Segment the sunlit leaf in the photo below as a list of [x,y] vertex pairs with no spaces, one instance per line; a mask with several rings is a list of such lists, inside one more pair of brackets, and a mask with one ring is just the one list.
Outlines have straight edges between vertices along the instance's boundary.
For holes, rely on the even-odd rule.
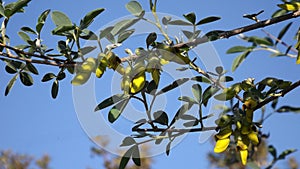
[[226,51],[227,54],[236,53],[243,52],[249,49],[248,47],[242,46],[235,46],[233,47],[232,47]]
[[276,159],[277,157],[277,151],[275,147],[273,145],[269,145],[268,148],[269,153],[273,156],[273,159]]
[[138,3],[140,2],[134,1],[130,1],[130,2],[125,5],[127,6],[125,6],[128,11],[135,16],[139,16],[142,12],[143,11],[142,6]]
[[72,22],[67,15],[62,12],[58,11],[53,11],[51,14],[51,18],[55,25],[58,26],[71,26],[73,25]]
[[201,76],[196,76],[190,79],[192,80],[205,83],[211,84],[211,81],[205,77]]
[[191,104],[196,104],[199,103],[192,98],[187,96],[180,96],[178,99],[178,100],[190,103]]
[[129,99],[124,99],[126,100],[123,100],[118,103],[113,107],[112,108],[109,112],[108,115],[108,119],[110,123],[112,123],[116,121],[120,116],[123,111],[127,105],[127,104],[129,101]]
[[45,23],[46,19],[47,18],[49,13],[50,13],[50,9],[45,10],[40,16],[39,15],[38,21],[36,25],[36,30],[39,35]]
[[278,4],[277,6],[285,10],[290,11],[296,11],[300,9],[300,2],[292,2],[294,3],[290,3]]
[[57,35],[64,35],[66,34],[70,31],[75,29],[75,26],[73,25],[63,25],[56,27],[53,31],[52,29],[52,34]]
[[21,38],[23,40],[27,43],[32,40],[30,38],[26,33],[22,32],[18,32],[18,34]]
[[174,21],[169,21],[168,24],[171,25],[175,25],[188,26],[192,26],[192,24],[188,22],[181,20],[172,20]]
[[213,16],[211,16],[200,20],[196,25],[201,25],[216,21],[222,18],[214,16]]
[[200,103],[202,99],[202,89],[200,85],[198,84],[193,84],[192,89],[193,94],[198,103]]
[[32,28],[28,27],[22,27],[21,30],[28,33],[35,34],[36,35],[37,34],[36,31],[35,32]]
[[251,52],[252,51],[248,50],[244,52],[235,58],[232,64],[232,71],[234,72],[246,58]]
[[272,41],[270,40],[272,39],[267,38],[263,38],[255,36],[250,36],[252,37],[249,37],[248,41],[251,42],[253,42],[259,45],[273,46],[274,45]]
[[278,157],[279,160],[284,159],[286,159],[284,158],[292,153],[296,152],[298,150],[294,149],[290,149],[283,151]]
[[6,87],[5,92],[5,96],[7,96],[15,83],[17,78],[19,74],[15,74],[11,80],[9,82]]
[[27,4],[32,0],[18,0],[18,1],[8,4],[5,6],[4,11],[6,17],[9,18],[13,15],[18,12],[23,11],[23,7],[27,6]]
[[105,37],[106,37],[107,34],[111,32],[114,27],[115,26],[110,26],[100,31],[99,39],[100,38],[101,39]]
[[128,95],[121,94],[117,94],[115,95],[114,95],[104,100],[100,103],[97,106],[94,111],[97,111],[103,109],[119,102],[120,101],[126,99],[124,98],[128,98]]
[[133,29],[129,29],[131,30],[127,30],[119,34],[118,39],[118,41],[116,42],[121,43],[127,39],[133,34],[135,30]]
[[132,26],[140,20],[140,18],[137,18],[133,19],[129,19],[121,20],[121,21],[116,23],[111,31],[112,36],[113,35],[116,35],[125,30],[126,30]]

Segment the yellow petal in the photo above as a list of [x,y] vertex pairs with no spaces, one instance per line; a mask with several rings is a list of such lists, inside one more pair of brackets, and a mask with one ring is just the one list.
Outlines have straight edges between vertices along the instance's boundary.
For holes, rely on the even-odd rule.
[[241,160],[243,165],[246,165],[247,161],[248,154],[248,150],[240,150],[240,154]]
[[248,134],[248,137],[253,144],[256,145],[259,143],[258,137],[256,132],[252,132]]
[[224,138],[226,139],[221,139],[217,140],[216,144],[214,148],[214,152],[216,153],[220,153],[226,150],[229,144],[230,144],[230,139],[228,138]]
[[240,150],[247,150],[248,146],[248,145],[243,142],[242,140],[238,140],[237,142],[237,146],[239,149]]
[[140,92],[138,91],[142,90],[145,84],[145,73],[142,73],[142,74],[134,78],[130,84],[130,92],[134,94]]

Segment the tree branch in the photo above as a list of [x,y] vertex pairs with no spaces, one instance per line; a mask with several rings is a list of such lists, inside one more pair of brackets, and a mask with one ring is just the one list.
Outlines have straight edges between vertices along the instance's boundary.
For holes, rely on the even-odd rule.
[[216,130],[217,127],[205,127],[201,128],[198,128],[184,129],[166,128],[153,128],[145,129],[137,128],[133,128],[132,131],[137,132],[178,132],[182,133],[191,132],[199,132]]
[[[249,25],[238,28],[220,33],[216,38],[219,39],[230,38],[228,37],[234,36],[238,34],[254,30],[260,28],[261,28],[278,23],[284,21],[294,18],[296,18],[300,16],[300,10],[289,13],[281,16],[266,20],[258,22],[254,24]],[[204,36],[206,37],[203,37],[197,38],[192,41],[184,43],[180,43],[173,46],[175,47],[180,47],[187,46],[194,47],[200,44],[205,43],[209,41],[208,37]]]
[[256,110],[267,104],[272,101],[280,97],[285,97],[283,96],[296,88],[300,86],[300,80],[294,83],[290,86],[282,90],[280,90],[282,91],[278,93],[280,94],[276,96],[272,96],[259,103],[255,108],[254,110]]

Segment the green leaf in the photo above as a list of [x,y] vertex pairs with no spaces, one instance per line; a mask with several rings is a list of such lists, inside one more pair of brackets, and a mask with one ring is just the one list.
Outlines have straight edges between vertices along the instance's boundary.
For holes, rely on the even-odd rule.
[[128,149],[122,157],[120,162],[119,169],[125,169],[125,168],[128,163],[133,152],[133,151],[132,147]]
[[273,99],[271,106],[274,110],[275,109],[278,103],[278,98],[274,100]]
[[252,36],[248,38],[248,42],[253,42],[259,45],[273,46],[274,45],[272,41],[268,38],[261,38],[256,36]]
[[194,34],[194,33],[186,30],[182,30],[183,34],[187,37],[187,39],[191,40],[193,38]]
[[63,25],[56,27],[53,31],[52,29],[52,34],[57,35],[63,35],[63,36],[69,33],[69,31],[74,30],[76,27],[73,25]]
[[136,145],[132,147],[133,150],[132,155],[132,159],[135,165],[140,166],[141,166],[140,152],[139,149],[138,145]]
[[189,78],[180,78],[182,79],[175,80],[172,84],[168,85],[160,90],[160,91],[157,92],[156,95],[159,95],[167,92],[174,89],[179,86],[183,84],[189,80]]
[[142,6],[138,3],[140,2],[134,1],[130,1],[130,2],[125,5],[127,6],[125,6],[128,11],[135,16],[139,16],[143,11]]
[[66,77],[66,73],[61,71],[62,72],[59,72],[57,76],[57,80],[59,80],[59,81],[64,79]]
[[213,95],[219,91],[219,88],[211,86],[209,86],[203,93],[203,94],[202,98],[203,96],[202,102],[204,106],[207,106],[208,101]]
[[288,3],[287,2],[283,4],[278,4],[277,6],[285,10],[290,11],[296,11],[300,9],[300,2]]
[[15,83],[17,78],[19,74],[15,74],[11,80],[9,82],[6,87],[5,92],[5,96],[7,96]]
[[232,72],[234,72],[246,58],[251,52],[252,51],[248,50],[244,52],[235,58],[232,65]]
[[191,104],[197,104],[199,103],[192,98],[187,96],[180,96],[178,99],[178,100],[190,103]]
[[48,16],[50,12],[50,9],[45,10],[39,17],[36,25],[36,30],[39,35],[45,23],[46,19]]
[[282,106],[276,110],[276,112],[281,113],[289,112],[300,113],[300,107],[285,106]]
[[151,94],[151,95],[155,94],[156,90],[158,86],[154,80],[151,80],[147,86],[146,89],[146,93]]
[[94,46],[86,46],[80,49],[81,53],[83,56],[91,52],[98,47]]
[[151,33],[147,36],[146,41],[147,48],[149,48],[150,45],[154,42],[155,42],[155,41],[157,38],[157,34],[154,32]]
[[192,26],[192,24],[188,22],[181,20],[172,20],[174,21],[169,21],[168,24],[171,25],[175,25],[188,26]]
[[125,137],[123,140],[121,146],[120,144],[121,148],[123,146],[129,146],[135,144],[136,144],[136,142],[133,138],[128,136],[129,137]]
[[105,37],[106,37],[107,33],[108,34],[113,30],[114,26],[110,26],[100,31],[99,39],[100,38],[101,39]]
[[55,80],[52,85],[51,94],[52,98],[55,99],[57,97],[59,88],[59,84],[58,80]]
[[190,23],[195,24],[196,18],[196,16],[194,12],[190,12],[192,13],[185,14],[183,15],[185,19],[189,21]]
[[125,99],[128,98],[128,95],[122,94],[117,94],[115,95],[114,95],[104,100],[100,103],[97,106],[94,111],[97,111],[103,109],[112,105],[119,102],[120,101]]
[[200,103],[202,99],[202,89],[200,85],[198,84],[193,84],[192,87],[192,92],[197,102]]
[[191,115],[185,114],[180,117],[180,118],[184,120],[197,120],[197,118]]
[[0,15],[2,15],[1,18],[3,16],[4,18],[5,14],[4,9],[2,2],[0,4]]
[[284,151],[278,156],[278,160],[285,159],[285,157],[291,154],[292,153],[296,152],[298,150],[294,149],[289,149]]
[[37,35],[36,30],[35,32],[32,28],[28,27],[22,27],[21,30],[25,32]]
[[132,26],[140,20],[140,18],[137,18],[133,19],[126,19],[119,22],[115,24],[112,30],[111,29],[111,34],[114,36],[125,30],[126,30],[130,27]]
[[[282,40],[282,38],[288,30],[292,24],[294,22],[291,22],[289,23],[284,27],[283,28],[280,32],[277,37],[277,39]],[[279,41],[277,41],[276,40],[275,45],[277,45]]]
[[18,72],[15,68],[9,67],[11,66],[6,65],[5,68],[6,72],[10,74],[14,74]]
[[184,104],[178,109],[178,110],[171,122],[169,126],[172,126],[177,120],[181,118],[182,114],[183,116],[185,112],[186,113],[191,107],[192,106],[188,103]]
[[44,75],[41,81],[43,82],[47,82],[47,81],[51,80],[57,76],[53,73],[48,73]]
[[18,34],[22,40],[26,42],[27,43],[32,40],[30,38],[26,33],[22,32],[18,32]]
[[201,76],[196,76],[190,79],[198,82],[201,82],[209,84],[211,84],[211,81],[205,77]]
[[222,93],[215,95],[214,98],[221,101],[225,101],[230,100],[236,95],[236,91],[234,90],[231,89],[233,88],[227,88],[225,89],[224,89]]
[[168,116],[165,111],[159,110],[161,111],[157,111],[153,113],[153,116],[155,120],[153,121],[162,125],[168,125]]
[[216,21],[222,18],[214,16],[211,16],[206,18],[205,18],[199,21],[196,25],[201,25]]
[[219,82],[229,82],[234,80],[232,77],[228,76],[222,76],[221,78],[220,76]]
[[58,11],[53,11],[51,14],[51,18],[55,25],[58,26],[73,26],[72,22],[67,15],[62,12]]
[[6,5],[4,9],[4,13],[7,18],[9,18],[13,15],[18,12],[23,12],[23,7],[27,6],[27,4],[32,0],[19,0],[16,2],[14,2]]
[[165,25],[169,25],[167,24],[171,21],[171,17],[169,16],[164,16],[162,19],[162,24]]
[[37,75],[39,74],[37,69],[36,68],[32,63],[28,62],[26,62],[26,66],[29,71],[34,74]]
[[30,86],[33,85],[33,79],[31,75],[26,72],[20,72],[20,78],[21,82],[26,86]]
[[194,120],[190,121],[183,123],[183,126],[187,127],[191,127],[195,126],[199,124],[199,121],[197,120]]
[[232,47],[226,51],[227,54],[236,53],[243,52],[249,49],[249,47],[241,46],[235,46],[233,47]]
[[287,13],[289,11],[282,9],[280,9],[276,11],[272,14],[272,18],[274,18],[280,16],[281,16]]
[[108,114],[108,119],[110,123],[112,123],[116,121],[120,116],[123,111],[127,105],[127,104],[129,101],[129,99],[124,99],[126,100],[123,100],[118,103],[113,107],[111,109]]
[[269,153],[273,156],[273,159],[276,159],[277,157],[277,153],[276,149],[273,145],[269,145],[268,148]]
[[167,144],[166,149],[166,155],[168,156],[170,154],[171,144],[172,142],[171,141]]
[[93,22],[95,18],[105,10],[104,8],[100,8],[96,9],[86,14],[82,20],[80,22],[80,26],[79,26],[81,30],[85,29],[86,28]]
[[97,35],[93,32],[89,30],[85,29],[83,30],[82,30],[79,36],[81,38],[85,40],[98,40],[98,39]]
[[131,30],[127,30],[119,34],[118,39],[118,41],[116,42],[121,43],[127,39],[133,34],[135,30],[133,29],[129,29]]

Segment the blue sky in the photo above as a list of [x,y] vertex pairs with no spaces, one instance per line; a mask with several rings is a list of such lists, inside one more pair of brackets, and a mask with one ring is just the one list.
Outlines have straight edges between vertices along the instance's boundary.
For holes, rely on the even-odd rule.
[[[50,95],[51,83],[41,83],[40,80],[43,74],[50,71],[57,72],[58,70],[44,66],[39,66],[41,75],[34,77],[35,83],[32,87],[24,87],[18,80],[8,97],[4,96],[5,87],[11,77],[5,72],[4,67],[0,69],[0,107],[0,130],[1,140],[0,149],[10,149],[19,153],[27,153],[37,157],[47,153],[52,157],[51,167],[56,169],[71,168],[79,169],[89,167],[101,169],[102,162],[100,158],[94,159],[90,157],[90,148],[96,145],[91,142],[81,126],[74,107],[72,88],[70,81],[73,77],[69,76],[60,84],[60,91],[57,99],[53,100]],[[225,5],[216,0],[206,1],[188,0],[190,1],[158,1],[158,11],[180,17],[184,14],[194,11],[199,19],[212,15],[221,16],[222,20],[215,23],[206,25],[200,28],[205,32],[215,29],[227,30],[253,23],[249,20],[241,18],[244,13],[254,13],[264,9],[265,13],[261,14],[262,19],[270,17],[279,1],[268,1],[250,0],[242,1],[234,0],[226,1]],[[102,7],[106,9],[89,28],[95,31],[112,21],[129,14],[125,7],[126,1],[117,1],[113,3],[109,1],[103,1],[87,0],[83,2],[71,1],[54,1],[37,0],[31,2],[27,8],[25,14],[14,16],[8,32],[12,44],[18,44],[22,43],[16,32],[23,26],[35,26],[37,16],[46,9],[58,10],[67,14],[73,22],[78,23],[81,17],[93,9]],[[285,58],[271,58],[267,52],[258,52],[250,55],[244,63],[233,73],[229,73],[237,80],[243,80],[249,77],[254,77],[258,81],[267,76],[272,76],[293,81],[299,80],[300,66],[295,64],[295,59]],[[168,168],[188,168],[192,169],[209,167],[205,154],[213,148],[210,142],[199,143],[199,133],[193,133],[184,138],[171,152],[169,157],[163,154],[154,157],[153,169]],[[270,141],[280,152],[288,148],[295,148],[300,149],[298,132],[300,116],[295,114],[272,115],[266,122],[262,131],[271,132]],[[246,45],[235,37],[232,38],[218,41],[213,44],[226,70],[230,70],[232,61],[236,55],[225,55],[227,49],[235,45]],[[111,78],[107,75],[96,82],[98,87],[96,98],[98,102],[109,96],[110,87],[102,84]],[[49,47],[55,47],[55,40],[60,39],[49,35],[54,26],[49,17],[41,37]],[[289,104],[295,106],[299,106],[299,98],[300,90],[297,89],[280,100],[279,105]],[[276,35],[284,25],[288,22],[264,29]],[[291,30],[284,39],[288,42],[299,25],[299,20],[295,21]],[[245,35],[264,35],[259,29]],[[142,5],[147,11],[149,2],[143,1]],[[133,47],[137,44],[129,41],[127,45]],[[116,128],[121,127],[122,124],[114,124]],[[299,157],[300,153],[298,152],[293,155]],[[138,44],[143,47],[146,44]],[[280,166],[286,162],[280,162]],[[4,1],[8,3],[12,1]]]

